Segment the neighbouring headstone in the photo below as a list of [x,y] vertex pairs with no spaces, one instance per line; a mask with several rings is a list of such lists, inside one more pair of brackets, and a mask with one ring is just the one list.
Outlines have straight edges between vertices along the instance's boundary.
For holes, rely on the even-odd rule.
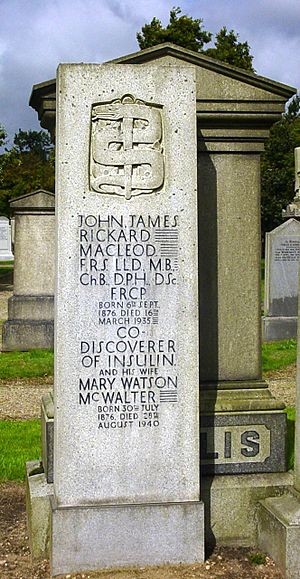
[[8,299],[8,320],[2,325],[2,347],[3,351],[24,350],[39,348],[53,348],[54,308],[54,245],[55,225],[54,204],[55,198],[53,193],[41,189],[13,200],[10,204],[14,213],[15,225],[15,235],[14,250],[15,254],[14,269],[14,281],[13,296]]
[[185,66],[61,65],[58,72],[57,135],[57,229],[56,360],[54,400],[54,498],[52,502],[52,574],[57,574],[120,565],[202,561],[204,557],[203,505],[200,501],[198,334],[195,81],[193,69]]
[[287,339],[286,338],[296,337],[297,333],[298,307],[298,278],[300,247],[300,222],[295,219],[290,219],[266,235],[265,266],[265,314],[263,318],[263,326],[264,338],[266,341]]
[[13,260],[14,256],[12,252],[11,229],[10,223],[8,218],[4,216],[0,216],[0,261],[4,261]]

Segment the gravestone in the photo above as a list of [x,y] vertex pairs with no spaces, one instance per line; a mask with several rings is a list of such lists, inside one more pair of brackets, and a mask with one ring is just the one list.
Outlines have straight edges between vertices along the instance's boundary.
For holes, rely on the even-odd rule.
[[[191,66],[196,72],[196,94],[199,245],[199,309],[200,313],[199,342],[201,410],[201,474],[219,473],[215,477],[205,476],[202,481],[202,495],[206,508],[206,538],[211,542],[217,541],[232,544],[256,544],[256,504],[260,498],[283,492],[291,483],[291,475],[285,471],[285,406],[272,397],[267,384],[262,378],[261,356],[260,271],[260,235],[259,216],[260,156],[271,125],[281,118],[285,102],[296,91],[292,88],[171,44],[164,44],[121,57],[114,64],[132,64],[143,72],[145,82],[151,68]],[[55,116],[59,116],[58,131],[61,121],[55,79],[34,86],[29,104],[38,112],[41,125],[55,135]],[[44,404],[45,432],[52,427],[53,414],[51,404]],[[67,313],[73,304],[74,311],[79,311],[77,292],[67,302]],[[60,431],[56,437],[54,476],[58,466]],[[137,200],[152,199],[155,194],[136,196],[131,194],[130,205]],[[81,216],[95,213],[85,213],[89,196],[82,200]],[[28,479],[29,493],[34,496],[34,476]],[[78,267],[66,271],[62,277],[71,279]],[[50,462],[45,465],[49,481],[52,475]],[[87,147],[78,135],[78,148]],[[68,187],[77,183],[72,173]],[[97,226],[88,221],[87,232]],[[89,441],[94,451],[95,442],[93,434]],[[87,175],[84,191],[90,192]],[[82,126],[74,122],[74,134]],[[70,193],[70,210],[75,207]],[[189,336],[182,342],[190,347]],[[93,462],[84,469],[95,468]],[[66,396],[72,386],[68,383]],[[68,410],[73,413],[74,403]],[[78,166],[85,162],[83,156]],[[131,193],[127,185],[127,197]],[[90,278],[83,277],[84,284]]]
[[13,260],[14,256],[12,252],[11,231],[11,227],[8,218],[4,216],[0,216],[0,261],[4,261]]
[[296,337],[297,333],[298,307],[298,278],[300,247],[300,222],[292,218],[287,221],[272,231],[266,234],[265,267],[265,315],[263,318],[263,324],[264,338],[266,341],[287,339],[286,338]]
[[10,205],[14,213],[15,225],[15,233],[14,250],[15,254],[13,295],[8,299],[8,318],[2,326],[2,347],[3,351],[24,350],[39,348],[53,348],[54,286],[54,236],[55,232],[54,221],[54,193],[42,190],[38,190],[13,200]]
[[54,413],[54,497],[52,501],[52,575],[118,565],[147,564],[202,561],[204,557],[203,505],[200,501],[198,336],[195,82],[193,69],[186,67],[144,67],[113,65],[60,65],[58,74],[57,167],[57,269]]

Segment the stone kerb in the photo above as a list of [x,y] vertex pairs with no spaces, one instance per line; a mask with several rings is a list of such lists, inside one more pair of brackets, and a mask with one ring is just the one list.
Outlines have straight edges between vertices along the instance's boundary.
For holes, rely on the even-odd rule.
[[13,295],[8,301],[8,319],[2,327],[3,351],[18,350],[26,350],[34,348],[53,348],[53,334],[54,272],[55,198],[53,193],[41,189],[13,200],[11,204],[14,213],[15,225],[15,233],[14,248],[15,254]]

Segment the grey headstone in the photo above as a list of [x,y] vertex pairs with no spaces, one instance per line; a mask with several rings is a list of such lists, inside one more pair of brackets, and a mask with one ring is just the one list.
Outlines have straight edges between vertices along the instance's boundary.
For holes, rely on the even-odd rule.
[[296,336],[295,329],[296,329],[298,310],[298,278],[300,247],[300,222],[292,218],[287,221],[272,231],[266,234],[265,275],[265,316],[263,320],[265,340],[270,340],[283,339]]
[[8,218],[4,216],[0,216],[0,261],[14,260],[14,256],[12,252],[11,229],[10,223]]
[[[197,218],[195,84],[193,68],[183,66],[62,65],[59,69],[57,188],[57,225],[56,362],[54,404],[55,433],[54,450],[53,550],[52,555],[53,572],[60,573],[124,564],[141,564],[204,560],[203,505],[200,501],[198,325]],[[91,548],[97,540],[97,549]]]

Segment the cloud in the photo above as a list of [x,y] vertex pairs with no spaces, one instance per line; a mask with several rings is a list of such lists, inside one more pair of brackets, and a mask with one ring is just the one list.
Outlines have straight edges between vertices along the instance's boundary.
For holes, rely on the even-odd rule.
[[[0,120],[11,136],[19,129],[39,129],[37,114],[27,105],[32,85],[54,77],[58,62],[102,62],[137,50],[136,33],[156,15],[166,26],[170,10],[177,3],[171,0],[0,0]],[[258,73],[288,84],[300,85],[300,69],[299,65],[300,45],[300,36],[298,32],[300,17],[300,1],[296,0],[186,0],[179,2],[183,13],[202,19],[204,28],[215,33],[224,25],[240,34],[240,41],[247,40],[254,55],[254,66]]]

